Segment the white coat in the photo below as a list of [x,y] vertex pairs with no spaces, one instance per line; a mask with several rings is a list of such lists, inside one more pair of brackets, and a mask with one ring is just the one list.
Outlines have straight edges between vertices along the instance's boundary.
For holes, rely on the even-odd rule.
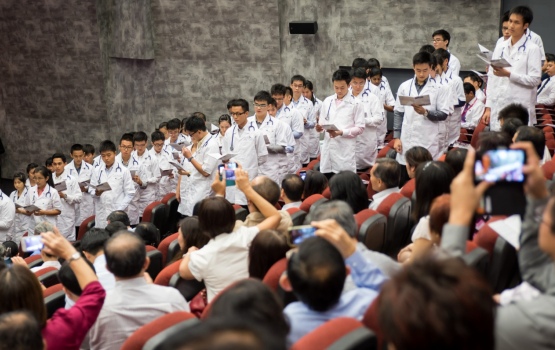
[[[273,117],[268,114],[259,127],[256,122],[256,117],[252,116],[248,118],[248,122],[254,122],[254,124],[261,133],[267,136],[269,142],[268,146],[274,145],[281,146],[290,150],[296,147],[296,143],[291,128],[287,124]],[[269,150],[268,153],[267,161],[259,166],[259,175],[263,175],[267,176],[275,182],[281,187],[281,182],[285,174],[290,173],[291,165],[287,156],[293,152],[281,153],[275,153]]]
[[356,169],[366,169],[373,165],[377,156],[377,152],[379,128],[385,118],[383,105],[380,100],[375,94],[369,93],[362,93],[354,98],[361,102],[364,110],[364,116],[365,128],[362,134],[356,137]]
[[15,218],[15,205],[8,195],[4,194],[0,189],[0,242],[3,242],[7,240],[13,240],[14,237],[11,236],[12,227],[14,226]]
[[[157,153],[153,146],[149,151],[150,156],[153,163],[155,163],[160,172],[170,169],[175,177],[176,176],[174,170],[175,169],[168,161],[173,160],[172,156],[170,152],[163,148],[160,153]],[[162,176],[161,174],[160,180],[155,188],[156,193],[154,199],[159,201],[168,193],[175,191],[175,187],[172,188],[172,183],[170,180],[169,176]]]
[[[63,213],[63,208],[59,194],[57,190],[53,188],[46,184],[45,188],[39,196],[38,193],[38,187],[36,186],[31,187],[29,193],[30,199],[29,204],[34,205],[42,210],[52,210],[56,209]],[[35,225],[40,223],[46,221],[50,223],[55,226],[57,225],[57,216],[45,215],[33,215],[32,216],[35,222]]]
[[[136,225],[139,223],[139,219],[142,214],[139,210],[139,206],[138,203],[140,199],[140,186],[133,180],[133,185],[135,189],[135,193],[128,206],[126,210],[125,210],[128,215],[131,225]],[[130,172],[133,171],[141,178],[141,174],[146,181],[147,176],[146,171],[137,158],[135,157],[133,151],[126,165],[122,158],[121,153],[116,156],[116,162],[120,163],[127,168]]]
[[289,126],[295,138],[294,152],[286,154],[289,159],[289,166],[286,171],[290,173],[295,173],[301,166],[301,141],[304,131],[304,119],[308,114],[308,110],[304,109],[296,108],[292,102],[287,106],[284,104],[281,109],[277,111],[275,120],[276,119]]
[[551,106],[555,105],[555,76],[547,78],[543,81],[538,89],[537,104],[542,104],[547,106]]
[[405,165],[405,152],[415,146],[420,146],[426,148],[431,154],[434,160],[437,160],[446,150],[445,146],[446,142],[447,130],[445,121],[433,121],[415,112],[413,106],[404,106],[400,104],[399,96],[410,96],[412,97],[430,95],[430,105],[423,107],[429,111],[440,111],[448,115],[452,114],[453,108],[451,93],[450,89],[437,84],[430,77],[419,94],[415,85],[416,77],[402,83],[398,90],[395,110],[404,114],[400,139],[402,143],[402,153],[398,153],[396,159],[400,164]]
[[460,60],[450,52],[449,66],[447,71],[446,74],[449,79],[454,79],[455,77],[459,77],[461,66]]
[[140,217],[141,217],[146,207],[151,203],[155,201],[159,182],[161,177],[158,165],[152,158],[151,154],[146,149],[142,156],[138,155],[137,151],[133,151],[132,157],[138,160],[139,164],[139,176],[143,185],[138,187],[139,197],[139,201],[130,203],[135,206],[136,205]]
[[446,147],[452,144],[459,139],[460,135],[462,107],[458,107],[461,101],[465,101],[464,87],[462,79],[457,75],[453,75],[453,78],[448,78],[445,73],[440,77],[436,77],[436,84],[439,78],[440,85],[446,86],[450,89],[453,106],[453,112],[448,117],[446,121],[447,123],[447,132]]
[[356,161],[355,157],[356,149],[356,137],[364,131],[365,124],[364,115],[364,109],[361,103],[355,99],[351,93],[347,93],[338,106],[336,102],[337,98],[336,94],[330,96],[325,99],[320,110],[319,117],[319,124],[333,124],[339,129],[343,131],[343,135],[333,138],[330,137],[328,132],[325,132],[321,153],[320,170],[323,173],[337,173],[343,170],[347,170],[356,172]]
[[305,134],[307,137],[307,148],[306,150],[307,156],[301,156],[304,165],[306,161],[310,161],[310,158],[317,158],[320,153],[320,133],[316,132],[315,126],[318,122],[317,117],[323,102],[314,96],[315,102],[309,114],[308,121],[305,125]]
[[[295,150],[298,155],[299,161],[301,164],[305,164],[309,162],[310,158],[309,150],[310,146],[311,137],[310,133],[314,134],[315,132],[314,128],[316,123],[315,116],[312,112],[314,103],[301,95],[297,102],[293,98],[291,103],[295,108],[301,112],[303,119],[303,127],[304,129],[302,137],[299,138],[299,142]],[[308,120],[304,123],[304,119]]]
[[[28,232],[29,224],[30,217],[26,215],[16,212],[14,222],[8,236],[12,240],[18,244],[25,233]],[[25,187],[22,192],[22,193],[18,198],[18,191],[14,191],[10,194],[10,198],[14,204],[19,205],[23,207],[29,205],[29,188]],[[32,235],[33,231],[28,234]]]
[[498,77],[493,74],[493,70],[491,67],[488,72],[488,97],[486,101],[486,107],[491,107],[490,118],[490,130],[499,132],[500,128],[498,117],[499,111],[508,105],[514,103],[519,103],[529,110],[529,125],[534,125],[536,121],[535,106],[536,102],[537,88],[541,80],[541,52],[539,47],[535,44],[524,34],[521,39],[513,46],[511,44],[511,39],[499,42],[493,53],[493,59],[505,58],[513,67],[505,68],[511,72],[511,77]]
[[93,168],[95,168],[99,167],[99,166],[104,164],[104,160],[103,162],[101,155],[97,155],[93,160]]
[[103,192],[100,196],[96,196],[95,189],[91,186],[88,191],[94,196],[95,202],[95,227],[100,228],[105,228],[107,224],[107,218],[110,213],[117,210],[126,210],[135,193],[134,183],[129,170],[116,160],[112,166],[108,174],[105,163],[94,170],[91,179],[91,185],[96,186],[105,182],[109,183],[111,190]]
[[[75,226],[79,226],[83,221],[89,217],[94,215],[94,199],[87,190],[86,192],[82,192],[82,196],[81,201],[77,206]],[[77,178],[78,183],[90,181],[94,167],[84,161],[82,162],[81,167],[79,173],[75,167],[74,161],[69,162],[65,168],[69,175]]]
[[77,207],[82,199],[82,193],[76,177],[69,175],[69,171],[64,169],[64,171],[58,178],[54,172],[52,176],[55,185],[64,181],[66,182],[67,190],[62,192],[66,194],[66,198],[61,199],[62,209],[62,213],[57,216],[56,225],[62,235],[70,241],[75,241],[75,224],[77,212]]
[[[180,192],[181,199],[178,210],[183,215],[191,216],[193,213],[193,209],[196,203],[208,197],[212,194],[211,185],[218,173],[218,166],[221,162],[208,154],[219,154],[218,134],[214,135],[208,133],[198,144],[195,152],[193,155],[194,160],[190,162],[186,159],[183,160],[182,165],[190,174],[190,176],[181,175]],[[208,178],[204,176],[192,165],[193,161],[199,162],[202,166],[202,170],[209,174]]]
[[[250,180],[259,175],[259,166],[266,162],[268,153],[262,133],[257,128],[255,122],[247,122],[242,129],[235,125],[227,130],[223,141],[222,154],[227,154],[232,153],[238,155],[229,161],[240,163],[245,171],[247,171]],[[247,201],[244,194],[234,186],[226,187],[226,198],[232,203],[242,205],[246,205]]]
[[[370,91],[377,96],[378,96],[382,104],[382,105],[393,106],[395,105],[395,99],[392,93],[390,86],[382,80],[379,86],[376,86],[370,83],[371,87]],[[378,127],[378,146],[382,146],[384,143],[385,137],[387,133],[387,112],[384,108],[384,119]]]

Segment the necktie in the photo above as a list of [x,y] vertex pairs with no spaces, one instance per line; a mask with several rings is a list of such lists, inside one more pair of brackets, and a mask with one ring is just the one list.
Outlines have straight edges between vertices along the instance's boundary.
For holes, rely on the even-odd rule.
[[548,78],[547,78],[542,86],[538,89],[537,94],[538,95],[539,95],[548,83],[550,81],[550,77]]
[[461,116],[462,122],[466,122],[466,118],[465,117],[468,110],[470,106],[468,103],[466,103],[462,113]]

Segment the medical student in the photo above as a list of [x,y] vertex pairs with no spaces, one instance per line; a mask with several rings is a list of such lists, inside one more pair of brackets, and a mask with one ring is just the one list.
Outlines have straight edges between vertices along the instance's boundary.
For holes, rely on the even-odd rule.
[[[436,50],[440,48],[449,51],[448,47],[451,41],[450,33],[443,29],[433,31],[432,38],[432,44]],[[459,75],[461,68],[461,64],[458,58],[452,54],[451,55],[449,69],[446,73],[446,75],[449,79],[453,79],[454,77]]]
[[307,134],[310,130],[314,130],[316,123],[314,119],[314,115],[311,113],[313,106],[312,101],[306,98],[303,93],[307,80],[301,75],[294,75],[290,81],[290,86],[292,93],[292,103],[296,109],[300,110],[303,117],[303,125],[304,129],[303,134],[298,140],[295,152],[301,164],[306,164],[309,162],[310,158],[308,151],[309,145],[309,138]]
[[15,220],[16,212],[15,204],[10,198],[10,196],[6,195],[0,189],[0,242],[4,242],[8,240],[13,240],[12,233]]
[[195,204],[212,194],[211,185],[218,173],[218,166],[221,162],[209,154],[219,154],[218,135],[214,135],[208,132],[205,121],[201,118],[197,116],[190,116],[185,123],[185,129],[192,141],[196,146],[194,152],[188,147],[183,148],[182,153],[186,163],[191,165],[187,167],[189,175],[180,175],[181,178],[187,178],[187,183],[179,182],[180,186],[176,193],[179,193],[178,199],[179,203],[178,212],[183,215],[188,216],[192,215]]
[[540,86],[537,91],[537,103],[542,104],[546,106],[551,106],[555,105],[555,55],[548,54],[546,55],[547,61],[547,68],[546,73],[548,74],[548,78],[541,82]]
[[462,86],[464,87],[465,97],[466,102],[462,110],[461,117],[461,127],[467,129],[471,130],[475,129],[479,122],[484,112],[485,106],[475,95],[475,86],[467,82]]
[[[237,154],[229,161],[240,163],[243,169],[248,172],[250,181],[259,174],[259,166],[263,164],[267,161],[268,152],[266,146],[263,135],[256,127],[256,122],[247,122],[249,110],[249,105],[247,101],[243,99],[230,100],[230,114],[234,120],[235,125],[228,129],[224,137],[222,151],[223,154]],[[226,197],[230,203],[246,206],[247,202],[245,195],[234,186],[226,187]]]
[[382,80],[382,72],[380,68],[375,67],[369,70],[369,80],[374,88],[375,89],[370,90],[379,97],[384,109],[384,118],[378,128],[378,146],[382,146],[384,144],[384,140],[387,133],[387,112],[392,112],[395,104],[395,99],[392,93],[390,86],[383,81]]
[[[77,209],[75,225],[77,232],[80,225],[84,220],[94,215],[94,202],[93,198],[88,191],[88,186],[83,183],[89,183],[92,175],[93,166],[86,161],[84,161],[86,154],[84,150],[85,146],[78,144],[73,144],[70,149],[70,153],[72,161],[67,164],[66,169],[69,175],[77,178],[82,195],[81,202],[77,205]],[[92,153],[94,156],[94,149]]]
[[[377,68],[381,70],[381,66],[379,60],[375,58],[369,58],[367,62],[368,67],[369,71],[373,69],[373,68]],[[369,90],[373,90],[374,88],[372,83],[369,78],[367,84],[365,87],[364,91]],[[390,88],[389,85],[388,79],[382,74],[381,82],[383,82],[386,86]]]
[[172,193],[175,189],[170,181],[175,176],[174,171],[174,167],[168,162],[173,159],[171,153],[165,149],[164,144],[165,137],[163,133],[159,131],[154,131],[151,135],[152,148],[148,151],[152,160],[157,166],[160,172],[161,177],[156,189],[155,199],[159,201],[168,193]]
[[[100,228],[106,228],[108,215],[114,211],[119,210],[126,211],[130,202],[133,198],[136,192],[129,169],[120,162],[116,160],[116,146],[112,141],[106,140],[100,143],[99,151],[103,161],[103,164],[94,169],[91,180],[91,185],[88,192],[94,196],[95,202],[95,227]],[[106,191],[96,189],[97,186],[106,182],[109,184],[111,189]]]
[[[165,140],[164,150],[172,155],[170,160],[179,163],[183,161],[182,153],[170,145],[172,143],[184,146],[189,146],[192,144],[190,138],[186,135],[181,132],[181,122],[178,118],[174,118],[168,122],[167,126],[169,135],[169,138]],[[175,191],[177,184],[178,178],[178,174],[176,169],[172,167],[174,172],[173,177],[168,178],[169,182],[168,184],[171,188],[171,192]]]
[[32,215],[36,224],[46,221],[56,226],[57,216],[60,215],[63,209],[58,191],[54,189],[54,185],[51,172],[45,167],[40,166],[35,169],[34,175],[36,186],[32,187],[29,192],[29,204],[41,208],[33,212],[25,212],[26,215]]
[[[330,178],[336,173],[345,170],[356,172],[356,137],[362,134],[365,128],[364,107],[348,90],[351,79],[349,72],[340,69],[334,72],[332,76],[332,81],[335,94],[327,97],[324,101],[317,117],[318,121],[315,129],[319,132],[325,132],[324,139],[321,150],[320,171]],[[324,130],[322,125],[334,125],[339,130]]]
[[[268,107],[273,99],[268,91],[259,91],[254,98],[254,106],[255,114],[247,119],[248,123],[253,122],[257,129],[267,138],[266,145],[268,153],[267,160],[265,163],[259,166],[259,175],[265,175],[280,185],[284,175],[290,172],[290,159],[288,155],[293,153],[297,145],[290,127],[282,121],[271,116],[268,112]],[[290,97],[286,93],[284,103],[284,106]]]
[[448,116],[447,123],[447,146],[451,145],[458,140],[460,136],[462,107],[464,106],[466,100],[465,97],[463,83],[462,79],[457,75],[452,75],[452,78],[447,76],[449,70],[450,54],[447,50],[441,49],[436,49],[433,55],[436,59],[437,63],[435,71],[440,77],[436,77],[436,84],[439,78],[440,85],[445,85],[451,90],[453,107],[453,112]]
[[140,173],[143,172],[143,177],[145,181],[149,174],[145,174],[146,170],[142,168],[137,157],[133,155],[133,133],[124,133],[120,139],[119,148],[120,152],[116,157],[116,162],[120,163],[130,171],[135,190],[135,194],[126,210],[125,210],[129,217],[131,226],[138,225],[141,214],[138,209],[139,205],[138,202],[140,198]]
[[167,127],[167,122],[161,122],[158,127],[157,131],[159,131],[163,133],[166,140],[167,139],[169,138],[168,128]]
[[27,215],[25,215],[25,211],[22,207],[29,205],[29,189],[25,185],[25,174],[21,172],[17,172],[13,177],[13,182],[15,190],[10,194],[10,198],[14,204],[20,206],[20,208],[16,208],[16,213],[13,225],[11,230],[9,236],[12,240],[18,244],[25,233],[28,229],[29,220]]
[[[29,192],[28,193],[29,195],[32,188],[36,187],[36,183],[34,175],[35,169],[39,166],[35,163],[29,163],[26,168],[27,178],[26,182],[25,180],[25,185]],[[28,229],[30,232],[34,232],[35,222],[34,217],[31,216],[26,214],[28,217]]]
[[[322,104],[322,101],[315,96],[313,83],[309,80],[306,80],[306,84],[303,93],[304,97],[312,102],[313,106],[309,114],[308,122],[305,125],[305,133],[308,138],[308,143],[307,152],[309,157],[308,162],[312,161],[318,157],[320,153],[320,133],[316,132],[315,126],[317,123],[316,117],[318,114]],[[303,167],[305,164],[309,164],[304,162]],[[300,158],[305,159],[303,156]]]
[[488,96],[486,102],[486,107],[482,121],[490,126],[490,131],[499,131],[501,127],[498,118],[499,111],[511,103],[521,103],[529,112],[529,125],[534,125],[536,121],[535,107],[537,94],[537,88],[541,80],[541,49],[527,37],[526,31],[533,18],[532,11],[526,6],[519,6],[512,9],[509,18],[509,30],[511,34],[511,39],[498,43],[492,55],[492,59],[498,59],[503,58],[511,64],[510,68],[490,67],[488,71]]
[[475,90],[475,97],[479,100],[484,104],[485,104],[486,100],[486,95],[482,89],[483,84],[483,80],[480,76],[473,72],[471,72],[464,78],[463,83],[469,83],[473,85]]
[[[449,89],[438,84],[430,78],[433,62],[432,55],[427,52],[420,52],[413,56],[413,67],[415,76],[401,84],[398,90],[396,103],[394,111],[394,148],[398,153],[396,159],[402,165],[406,164],[404,153],[415,146],[425,147],[436,161],[446,151],[444,136],[447,132],[445,119],[453,112],[452,94]],[[399,96],[408,96],[412,97],[429,95],[431,104],[426,106],[407,106],[401,105]],[[405,167],[402,167],[402,178],[408,178]]]
[[509,21],[510,11],[506,11],[501,18],[501,29],[502,35],[498,40],[496,44],[497,45],[501,42],[505,41],[509,39],[511,35],[509,29]]
[[217,140],[219,148],[219,152],[221,153],[221,151],[223,144],[223,139],[227,130],[231,127],[232,123],[231,116],[228,114],[222,114],[218,119],[219,132],[218,133]]
[[142,131],[138,131],[133,134],[133,144],[134,150],[131,156],[139,162],[139,168],[138,172],[133,178],[138,195],[138,200],[130,202],[130,212],[133,211],[133,216],[138,215],[140,220],[146,207],[151,203],[155,201],[159,182],[161,177],[160,170],[157,163],[152,160],[152,157],[147,150],[148,137],[146,133]]
[[66,168],[67,160],[64,154],[60,153],[56,153],[52,156],[54,172],[52,175],[54,185],[65,182],[67,189],[63,191],[58,191],[62,206],[62,212],[57,218],[56,225],[62,235],[70,241],[74,241],[76,236],[75,225],[76,218],[78,213],[77,208],[82,199],[82,194],[77,175],[70,175],[68,170]]
[[276,113],[276,119],[289,126],[293,133],[293,136],[295,140],[295,149],[293,153],[288,153],[287,156],[289,159],[289,167],[287,171],[290,173],[295,173],[301,166],[301,160],[300,151],[302,146],[300,140],[304,133],[304,121],[306,118],[305,110],[295,107],[292,101],[292,89],[281,84],[276,84],[271,87],[271,97],[276,101],[278,110]]
[[356,137],[356,167],[358,172],[365,172],[373,165],[377,156],[377,152],[379,128],[385,118],[383,105],[378,96],[368,92],[362,92],[367,80],[366,71],[362,68],[358,68],[354,70],[350,83],[352,89],[352,93],[356,100],[362,103],[364,114],[365,127],[363,133]]

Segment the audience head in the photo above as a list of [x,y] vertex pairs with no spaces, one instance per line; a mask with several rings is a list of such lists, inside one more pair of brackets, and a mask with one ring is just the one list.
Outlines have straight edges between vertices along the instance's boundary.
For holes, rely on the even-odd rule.
[[160,232],[158,228],[154,224],[150,222],[140,222],[135,228],[134,232],[142,238],[146,245],[150,245],[156,247],[157,247],[160,242]]
[[[80,285],[76,275],[68,264],[63,264],[58,272],[58,278],[64,289],[64,291],[69,298],[74,301],[77,301],[78,297],[82,294],[82,289]],[[96,271],[93,265],[88,259],[83,260],[89,265],[92,270],[96,272]]]
[[454,148],[448,152],[445,158],[445,163],[451,166],[452,169],[455,176],[459,174],[462,171],[468,150],[463,148]]
[[201,231],[199,225],[199,219],[195,216],[190,216],[192,217],[187,217],[180,221],[178,231],[178,242],[180,247],[181,253],[177,255],[175,260],[179,260],[182,256],[184,254],[188,252],[189,248],[195,247],[199,249],[206,245],[209,241],[210,237]]
[[523,126],[518,129],[514,139],[515,142],[526,141],[530,141],[533,145],[536,152],[540,160],[544,158],[545,147],[546,141],[545,136],[541,129],[535,127],[529,126]]
[[291,202],[297,202],[302,200],[303,193],[304,189],[304,183],[300,176],[293,174],[288,174],[283,177],[281,187],[282,185],[281,192],[281,197]]
[[494,303],[489,285],[473,268],[466,266],[462,260],[453,258],[440,260],[425,258],[415,260],[412,264],[407,266],[385,283],[377,300],[378,314],[378,321],[386,341],[392,344],[396,350],[421,349],[494,349]]
[[230,233],[233,231],[235,224],[235,211],[232,205],[228,201],[221,197],[210,197],[204,199],[201,203],[199,209],[199,227],[202,232],[212,238],[214,238],[220,234],[225,233]]
[[519,119],[515,118],[510,118],[504,122],[502,127],[501,128],[501,132],[503,132],[507,134],[511,140],[513,140],[515,135],[520,127],[524,126],[522,122]]
[[34,235],[39,235],[42,233],[49,232],[53,232],[54,230],[54,225],[49,222],[45,221],[43,221],[36,225],[35,226],[34,231]]
[[249,264],[248,268],[250,277],[254,278],[263,279],[270,268],[278,261],[285,257],[290,248],[286,234],[273,230],[263,230],[256,235],[249,248]]
[[[252,188],[262,197],[271,204],[275,206],[278,202],[280,197],[280,190],[279,185],[267,176],[258,176],[251,181]],[[249,200],[249,211],[251,207],[255,210],[253,211],[258,211],[258,208]]]
[[104,229],[97,228],[93,227],[85,233],[80,243],[80,247],[88,261],[94,262],[97,255],[104,254],[104,245],[110,237],[109,233]]
[[311,170],[307,170],[305,179],[304,184],[303,199],[307,198],[314,194],[322,194],[328,186],[328,180],[326,176],[319,171]]
[[332,200],[319,205],[310,211],[305,220],[305,224],[309,224],[313,222],[321,221],[329,219],[335,220],[352,238],[356,238],[358,230],[358,226],[355,220],[353,211],[349,205],[346,202],[337,200]]
[[349,171],[341,171],[332,177],[329,184],[331,196],[330,200],[343,200],[351,207],[354,213],[357,213],[364,209],[368,209],[368,196],[367,191],[360,177],[356,173]]
[[146,254],[146,250],[144,242],[139,236],[134,233],[126,231],[118,231],[111,238],[106,241],[104,249],[106,260],[106,268],[118,279],[124,279],[129,278],[142,277],[144,272],[148,267],[150,261]]
[[464,86],[465,99],[466,103],[470,103],[471,100],[475,98],[476,90],[474,86],[471,83],[465,82],[463,88]]
[[454,172],[450,165],[449,165],[444,162],[434,161],[428,162],[419,165],[416,171],[416,180],[415,184],[416,202],[413,211],[413,218],[416,223],[424,216],[428,215],[432,201],[437,197],[446,193],[450,193],[450,184],[454,177]]
[[121,231],[126,231],[129,229],[128,228],[123,222],[119,221],[114,221],[116,222],[112,222],[106,225],[105,229],[107,233],[108,233],[110,237],[114,235],[116,232]]
[[434,160],[431,154],[426,148],[419,146],[415,146],[405,152],[405,156],[406,168],[408,175],[411,179],[415,177],[416,168],[422,163]]
[[108,223],[112,223],[118,221],[123,223],[126,227],[130,227],[130,220],[127,213],[125,211],[121,210],[117,210],[112,212],[108,215],[107,220]]
[[11,258],[18,255],[19,253],[19,249],[18,244],[12,241],[6,241],[1,244],[5,247],[5,257]]
[[509,138],[508,134],[501,132],[482,132],[480,135],[477,146],[477,157],[481,157],[481,155],[488,151],[493,150],[500,148],[509,148],[511,143],[511,139]]
[[370,184],[375,192],[380,192],[390,188],[393,188],[399,186],[400,176],[400,167],[399,163],[395,160],[390,158],[380,158],[376,160],[375,164],[372,168],[370,174]]
[[41,333],[41,328],[34,316],[30,312],[24,311],[15,311],[4,314],[0,316],[0,350],[38,350],[46,348]]
[[528,125],[529,121],[529,114],[527,109],[523,105],[516,103],[512,103],[500,110],[498,117],[501,126],[509,119],[514,118],[519,119],[523,125]]

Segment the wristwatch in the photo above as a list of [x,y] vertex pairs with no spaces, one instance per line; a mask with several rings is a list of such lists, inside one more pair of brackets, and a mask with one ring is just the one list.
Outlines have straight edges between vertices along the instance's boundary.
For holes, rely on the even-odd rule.
[[73,253],[68,261],[68,265],[69,264],[74,261],[79,259],[83,256],[80,254],[82,253],[77,252]]
[[195,157],[192,156],[187,159],[189,163],[190,161],[191,163],[191,160]]

